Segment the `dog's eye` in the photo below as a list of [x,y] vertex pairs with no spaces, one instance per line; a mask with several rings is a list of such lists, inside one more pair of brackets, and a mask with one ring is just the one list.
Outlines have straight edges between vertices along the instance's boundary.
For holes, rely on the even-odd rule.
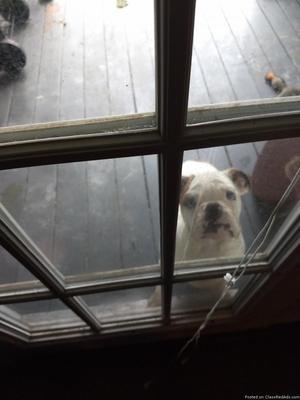
[[197,204],[197,200],[195,196],[191,195],[186,195],[183,202],[184,206],[190,209],[191,209],[195,208]]
[[236,200],[236,194],[232,191],[227,191],[226,193],[226,197],[228,200],[232,200],[232,201]]

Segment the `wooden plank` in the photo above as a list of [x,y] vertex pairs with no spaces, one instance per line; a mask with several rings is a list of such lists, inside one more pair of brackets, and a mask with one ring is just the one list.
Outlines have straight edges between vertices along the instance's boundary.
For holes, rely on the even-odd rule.
[[12,99],[13,91],[13,81],[6,75],[0,73],[0,90],[1,94],[0,99],[0,127],[2,127],[7,126],[9,115],[10,107]]
[[88,272],[106,271],[120,268],[122,264],[120,227],[118,197],[114,164],[114,160],[103,160],[99,161],[92,161],[87,163],[88,197]]
[[44,5],[45,9],[45,21],[43,29],[43,42],[41,52],[36,100],[34,120],[36,122],[40,122],[57,121],[59,118],[61,73],[61,63],[63,44],[63,38],[66,27],[64,18],[65,8],[65,0],[56,0]]
[[[24,68],[14,80],[1,71],[0,74],[0,89],[1,93],[0,100],[0,126],[7,126],[8,124],[11,105],[15,88],[16,81],[22,81],[25,79]],[[13,32],[10,32],[10,26],[8,21],[4,21],[4,26],[1,26],[8,38],[13,39],[22,49],[24,40],[23,30],[26,29],[26,25],[14,29]]]
[[66,275],[71,275],[85,272],[87,268],[87,241],[88,237],[87,233],[88,225],[87,217],[88,207],[87,178],[86,163],[78,162],[77,163],[61,164],[57,166],[58,170],[57,181],[55,234],[54,239],[54,264]]
[[[194,48],[199,56],[199,63],[201,63],[201,67],[211,103],[226,102],[235,100],[235,97],[223,63],[215,43],[208,28],[206,21],[202,14],[202,9],[198,1],[197,5],[195,21],[194,40]],[[216,79],[217,76],[220,79]]]
[[188,150],[184,152],[183,157],[183,163],[184,161],[193,160],[198,160],[199,158],[198,150],[196,149],[194,150]]
[[7,284],[16,283],[20,281],[19,276],[23,273],[23,277],[22,281],[31,280],[35,280],[36,278],[26,270],[24,266],[19,263],[15,258],[2,247],[0,245],[0,285]]
[[116,8],[116,3],[109,0],[104,0],[104,16],[105,42],[107,58],[107,68],[109,75],[108,80],[111,105],[111,111],[112,115],[118,115],[131,114],[135,112],[134,101],[134,96],[132,90],[132,79],[130,73],[129,66],[128,51],[123,21],[123,9]]
[[297,34],[298,38],[300,35],[300,25],[299,21],[300,15],[300,6],[298,1],[296,0],[277,0],[277,2],[279,6],[284,13],[288,21],[291,25],[294,30]]
[[[256,163],[257,155],[253,145],[249,143],[241,144],[236,145],[226,146],[226,150],[230,159],[230,161],[233,167],[241,169],[244,172],[251,178],[252,173]],[[265,215],[265,210],[259,207],[257,202],[251,192],[244,195],[243,202],[245,206],[246,212],[249,217],[249,222],[255,236],[256,236],[266,220],[269,215]]]
[[129,158],[122,158],[115,160],[117,179],[117,183],[119,191],[118,195],[120,214],[121,244],[123,263],[124,267],[140,266],[149,264],[153,264],[158,261],[155,255],[155,247],[151,225],[151,214],[149,207],[145,185],[144,174],[141,157],[131,157]]
[[202,70],[202,66],[200,61],[200,57],[196,48],[194,46],[193,51],[192,58],[191,75],[190,79],[189,100],[188,107],[192,107],[211,103],[211,100],[209,96],[209,90],[207,86],[207,83],[204,76],[204,71]]
[[85,79],[84,84],[85,112],[88,118],[111,115],[110,103],[109,82],[109,74],[107,62],[107,52],[105,40],[104,15],[103,1],[91,0],[87,2],[84,2],[85,6],[84,11],[84,75]]
[[148,203],[148,206],[150,210],[151,220],[150,218],[151,228],[153,232],[155,253],[154,256],[155,262],[159,263],[160,255],[160,224],[159,201],[159,194],[158,171],[158,159],[156,155],[151,155],[149,156],[143,156],[142,161],[145,177],[145,184]]
[[218,49],[218,51],[225,69],[224,74],[218,77],[217,81],[224,79],[224,75],[226,74],[232,86],[235,98],[239,100],[255,99],[260,97],[259,96],[258,90],[246,64],[243,55],[240,50],[225,18],[220,9],[218,2],[216,0],[212,0],[205,3],[205,7],[203,7],[202,12],[203,12],[214,42]]
[[[29,170],[28,168],[22,168],[18,169],[4,170],[0,171],[0,201],[7,209],[16,221],[26,230],[22,218],[26,195],[28,190]],[[0,283],[12,283],[20,281],[32,280],[36,279],[26,269],[3,249],[0,248],[1,269],[0,278]]]
[[[253,31],[258,41],[269,61],[272,69],[273,70],[288,80],[293,76],[297,76],[298,72],[296,67],[290,58],[282,42],[270,22],[267,16],[260,7],[257,2],[251,2],[240,2],[239,4]],[[275,4],[275,1],[269,4]]]
[[221,0],[219,4],[233,36],[246,65],[247,65],[249,72],[252,77],[260,97],[264,98],[267,97],[274,97],[274,92],[270,86],[265,83],[264,76],[267,71],[271,70],[271,64],[262,47],[257,40],[255,32],[251,28],[247,19],[240,8],[237,2]]
[[[284,47],[286,55],[284,60],[289,62],[296,68],[297,75],[286,76],[287,71],[283,70],[285,74],[285,78],[295,83],[300,83],[299,71],[300,67],[299,53],[300,37],[297,32],[290,23],[286,15],[279,6],[277,2],[270,2],[263,0],[257,0],[258,4],[266,18],[272,29],[276,34],[277,38]],[[279,75],[283,72],[278,71]]]
[[[153,16],[154,12],[152,1],[145,2],[138,0],[132,0],[128,6],[123,9],[119,9],[119,13],[122,14],[125,34],[125,41],[128,53],[129,71],[132,78],[132,90],[134,94],[135,106],[135,112],[143,113],[144,112],[155,112],[155,80],[154,61],[153,44],[149,44],[149,41],[154,42],[154,20]],[[145,26],[152,24],[152,34],[149,38]]]
[[24,72],[20,79],[16,80],[14,83],[14,91],[8,121],[8,125],[15,125],[19,124],[32,123],[34,119],[37,90],[37,84],[40,72],[40,62],[43,40],[44,18],[44,8],[37,2],[34,1],[30,3],[30,19],[26,25],[22,29],[20,33],[23,37],[22,41],[22,45],[27,57],[27,63],[24,69]]
[[64,23],[63,52],[62,56],[61,73],[60,113],[60,120],[78,119],[83,118],[85,113],[84,110],[85,106],[84,101],[84,41],[83,22],[84,2],[78,0],[75,7],[72,0],[66,0]]
[[[55,220],[56,192],[57,165],[47,165],[28,168],[28,173],[27,188],[22,211],[20,218],[20,223],[28,235],[50,260],[53,261],[53,240]],[[25,270],[19,273],[18,278],[19,281],[30,279],[31,275]]]

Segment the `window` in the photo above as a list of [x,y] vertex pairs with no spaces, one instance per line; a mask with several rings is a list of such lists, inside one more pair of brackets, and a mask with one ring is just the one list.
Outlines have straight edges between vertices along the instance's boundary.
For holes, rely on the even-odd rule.
[[[202,64],[215,59],[200,53],[199,45],[211,51],[217,43],[200,41],[216,34],[222,43],[221,17],[226,19],[226,32],[231,27],[248,39],[256,33],[249,25],[241,26],[255,12],[252,0],[242,2],[244,19],[236,19],[236,13],[243,12],[231,2],[209,2],[211,8],[216,7],[215,21],[207,18],[205,26],[198,23],[208,2],[191,1],[184,4],[179,0],[144,0],[121,2],[78,0],[78,7],[71,7],[71,0],[58,0],[45,4],[28,1],[32,19],[8,32],[23,46],[28,62],[18,76],[10,77],[2,70],[0,109],[1,116],[0,141],[0,245],[1,268],[0,281],[0,330],[10,336],[29,343],[54,341],[64,338],[106,336],[116,333],[158,331],[200,321],[218,297],[225,272],[233,272],[239,260],[272,212],[276,203],[299,168],[298,97],[263,99],[273,93],[263,80],[265,71],[261,71],[262,87],[268,95],[256,97],[251,94],[243,104],[238,97],[209,97],[202,84],[205,72],[218,64]],[[188,192],[184,178],[184,161],[206,161],[221,171],[234,168],[219,185],[222,197],[230,209],[242,198],[235,220],[237,232],[241,229],[245,243],[237,253],[231,252],[205,256],[195,253],[178,259],[178,205],[192,209],[200,200],[200,195],[183,198]],[[280,265],[296,243],[299,213],[297,185],[278,215],[262,248],[249,265],[245,274],[224,300],[215,314],[216,320],[233,318]],[[221,200],[217,198],[205,223],[206,233],[234,236],[232,221],[216,220]],[[289,6],[280,3],[280,9],[286,25],[297,29]],[[251,176],[252,188],[249,192],[246,175],[236,175],[237,170]],[[220,85],[207,82],[207,88],[217,92]],[[241,70],[248,64],[245,59],[237,59]],[[260,12],[268,4],[260,0]],[[200,42],[193,41],[195,11],[195,36]]]

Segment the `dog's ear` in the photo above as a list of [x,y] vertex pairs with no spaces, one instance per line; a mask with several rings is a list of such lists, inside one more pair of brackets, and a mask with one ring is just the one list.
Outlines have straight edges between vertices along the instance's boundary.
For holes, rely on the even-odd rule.
[[182,176],[181,180],[180,197],[180,202],[181,202],[183,198],[185,193],[186,193],[189,188],[192,181],[194,177],[194,175],[189,175],[191,176]]
[[243,172],[238,169],[234,168],[230,168],[224,171],[224,173],[231,179],[241,195],[242,195],[248,192],[250,188],[250,181],[247,175]]

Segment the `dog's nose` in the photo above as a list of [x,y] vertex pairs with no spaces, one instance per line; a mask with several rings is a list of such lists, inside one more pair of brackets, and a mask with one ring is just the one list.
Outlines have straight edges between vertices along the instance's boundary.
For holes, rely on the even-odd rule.
[[205,220],[211,222],[218,220],[218,218],[220,218],[222,214],[222,208],[220,204],[216,202],[208,203],[205,209]]

